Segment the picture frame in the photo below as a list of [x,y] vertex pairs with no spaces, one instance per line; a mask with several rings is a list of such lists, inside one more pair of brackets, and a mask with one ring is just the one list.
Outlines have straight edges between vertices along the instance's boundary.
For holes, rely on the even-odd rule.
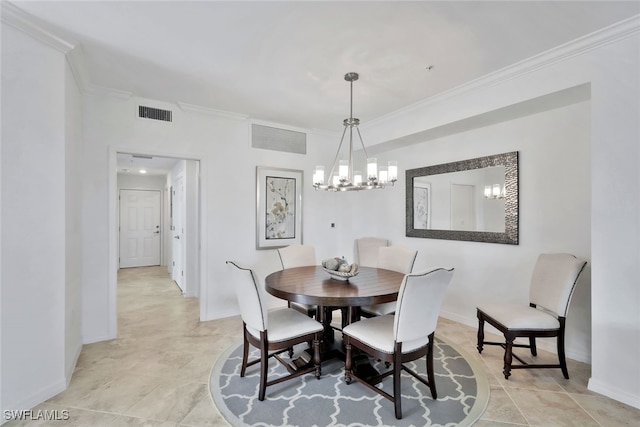
[[431,228],[431,183],[420,182],[414,184],[413,193],[413,220],[415,229],[422,229],[426,230]]
[[256,249],[274,249],[294,244],[302,244],[302,200],[303,174],[302,170],[256,166]]

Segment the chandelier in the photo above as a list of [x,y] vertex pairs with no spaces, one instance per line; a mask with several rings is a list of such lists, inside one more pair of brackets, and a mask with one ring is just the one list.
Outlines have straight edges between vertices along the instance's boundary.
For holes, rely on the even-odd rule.
[[[358,127],[359,119],[353,117],[353,82],[359,79],[359,75],[353,71],[345,75],[344,79],[350,83],[350,117],[343,120],[344,128],[332,167],[329,173],[327,182],[325,185],[325,171],[324,166],[316,166],[313,176],[313,185],[316,190],[337,191],[354,191],[384,188],[388,184],[393,185],[397,180],[397,161],[389,161],[387,167],[378,168],[377,159],[368,156]],[[366,160],[366,177],[361,170],[354,170],[353,139],[355,129]],[[349,131],[349,147],[347,159],[340,159],[341,149],[348,129]]]

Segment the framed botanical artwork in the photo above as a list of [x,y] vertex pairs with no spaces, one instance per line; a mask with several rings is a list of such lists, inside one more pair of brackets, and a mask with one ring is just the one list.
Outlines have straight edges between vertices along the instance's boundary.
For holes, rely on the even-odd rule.
[[431,184],[423,182],[419,183],[415,182],[413,190],[413,221],[415,229],[431,229]]
[[303,170],[298,170],[257,166],[256,171],[257,182],[256,187],[257,212],[256,216],[257,220],[256,228],[257,236],[256,249],[269,249],[282,247],[294,244],[302,244],[302,198]]

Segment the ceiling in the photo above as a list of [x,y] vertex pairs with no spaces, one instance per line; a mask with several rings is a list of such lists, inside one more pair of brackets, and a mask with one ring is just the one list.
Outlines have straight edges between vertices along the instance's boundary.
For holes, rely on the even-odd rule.
[[349,88],[343,74],[353,71],[361,75],[354,85],[354,116],[366,122],[550,49],[639,13],[640,2],[595,1],[386,1],[368,2],[316,1],[255,2],[239,1],[13,1],[15,6],[55,27],[62,37],[81,45],[90,85],[131,92],[135,96],[174,102],[179,102],[247,115],[253,118],[308,129],[341,130],[342,120],[349,115]]
[[361,78],[354,83],[354,116],[360,118],[363,124],[500,69],[640,13],[640,2],[600,1],[352,1],[256,1],[12,1],[13,5],[33,16],[36,21],[64,39],[81,47],[88,85],[128,92],[135,96],[176,103],[180,102],[243,115],[256,119],[304,129],[341,130],[342,120],[349,116],[349,87],[343,76],[348,72],[358,72]]
[[118,174],[156,176],[160,175],[163,176],[168,174],[174,167],[177,163],[178,159],[166,157],[123,153],[117,153],[117,170]]

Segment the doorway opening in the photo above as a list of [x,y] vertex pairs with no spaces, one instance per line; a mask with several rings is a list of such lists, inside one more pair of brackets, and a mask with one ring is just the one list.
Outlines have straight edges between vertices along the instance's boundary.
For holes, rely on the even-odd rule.
[[112,229],[112,268],[113,276],[110,282],[110,335],[117,336],[117,271],[122,268],[149,266],[162,266],[174,281],[184,296],[200,298],[201,313],[203,308],[201,289],[202,247],[200,239],[202,226],[200,214],[202,205],[200,184],[201,160],[182,156],[172,156],[133,152],[126,150],[113,150],[111,160],[114,164],[116,172],[112,177],[115,214]]

